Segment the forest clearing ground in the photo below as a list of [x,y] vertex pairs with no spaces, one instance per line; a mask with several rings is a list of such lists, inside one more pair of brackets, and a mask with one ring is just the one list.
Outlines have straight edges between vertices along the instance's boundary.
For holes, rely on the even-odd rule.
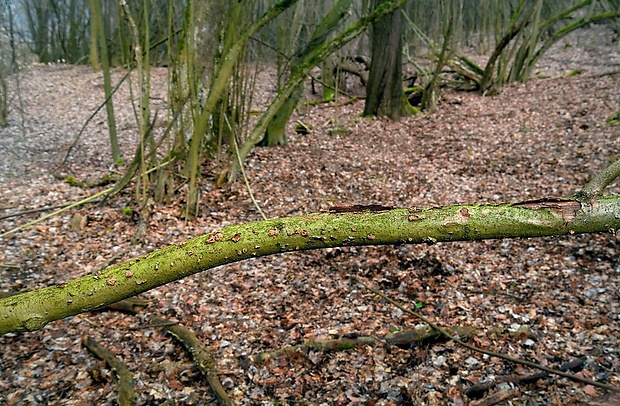
[[[326,355],[317,353],[255,367],[241,363],[248,355],[316,339],[355,334],[379,336],[420,323],[348,281],[347,274],[362,275],[393,298],[409,305],[422,304],[422,312],[439,324],[473,326],[477,331],[475,345],[553,366],[586,357],[581,376],[620,387],[620,238],[612,234],[411,246],[332,249],[250,260],[208,271],[141,295],[154,303],[148,310],[191,327],[214,352],[223,383],[235,401],[248,404],[274,401],[319,404],[460,404],[462,388],[505,375],[532,372],[499,360],[478,356],[451,343],[407,350],[379,346]],[[409,207],[470,203],[490,203],[572,195],[600,170],[620,156],[620,127],[606,125],[610,116],[620,110],[620,74],[598,77],[596,73],[620,69],[618,45],[601,43],[606,53],[582,39],[584,45],[561,46],[541,63],[541,73],[552,77],[507,86],[494,97],[444,90],[438,112],[393,121],[358,118],[364,101],[336,108],[331,105],[302,107],[294,118],[313,125],[309,135],[295,135],[291,122],[287,147],[254,150],[245,167],[255,195],[268,218],[320,211],[331,202]],[[129,329],[146,323],[146,319],[107,311],[80,315],[48,325],[42,332],[0,337],[0,404],[114,404],[117,384],[112,372],[78,344],[87,333],[117,354],[136,374],[136,384],[142,404],[157,404],[169,399],[180,404],[209,404],[212,394],[197,372],[181,364],[178,374],[156,370],[165,362],[188,361],[184,351],[158,329]],[[183,192],[172,205],[156,208],[144,242],[131,246],[136,224],[121,211],[131,199],[131,190],[101,207],[88,205],[0,240],[0,291],[40,288],[84,275],[120,252],[123,260],[226,226],[260,219],[242,182],[215,189],[216,162],[204,166],[203,215],[189,223],[179,218]],[[86,119],[102,100],[101,75],[85,67],[35,66],[21,76],[21,111],[12,115],[10,126],[1,130],[0,197],[3,214],[79,200],[95,192],[70,186],[51,175]],[[83,180],[107,174],[110,160],[104,111],[88,127],[69,161],[70,170]],[[519,385],[513,404],[562,404],[594,400],[602,392],[552,376],[530,385]],[[115,98],[122,149],[128,161],[135,145],[135,125],[126,84]],[[165,111],[165,69],[153,69],[153,106]],[[262,72],[262,101],[273,95],[275,79],[269,71]],[[6,231],[38,215],[0,220],[0,230]],[[88,218],[84,227],[71,227],[71,218],[77,211]],[[570,78],[562,76],[579,67],[584,73]],[[345,127],[347,132],[330,135],[335,126]],[[516,335],[508,333],[523,326],[527,334]],[[618,182],[609,191],[620,192]],[[506,382],[500,389],[516,387]]]

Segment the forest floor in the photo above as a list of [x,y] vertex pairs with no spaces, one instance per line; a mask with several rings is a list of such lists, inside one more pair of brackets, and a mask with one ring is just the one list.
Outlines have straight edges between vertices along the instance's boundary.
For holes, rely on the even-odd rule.
[[[321,339],[362,336],[380,337],[422,324],[349,279],[349,275],[362,276],[375,287],[440,324],[475,328],[471,344],[556,368],[562,366],[583,377],[620,387],[620,237],[613,233],[555,238],[514,239],[415,246],[344,248],[292,253],[245,261],[204,272],[141,295],[150,304],[138,317],[113,311],[92,312],[51,323],[41,331],[0,337],[0,404],[113,405],[119,384],[111,369],[81,345],[81,337],[88,334],[119,357],[134,374],[140,404],[215,405],[212,393],[181,347],[160,329],[148,327],[147,313],[154,313],[192,329],[212,351],[224,387],[239,404],[269,404],[466,405],[480,397],[491,405],[493,393],[510,394],[510,405],[591,404],[607,396],[600,389],[550,375],[522,383],[503,379],[539,372],[467,350],[451,342],[401,348],[384,343],[333,353],[311,351],[261,364],[249,362],[250,355]],[[572,195],[599,171],[620,156],[620,128],[606,123],[620,108],[620,75],[599,75],[620,69],[618,43],[610,43],[611,34],[599,28],[560,44],[539,64],[539,78],[507,86],[495,97],[443,89],[438,111],[393,121],[359,118],[364,102],[303,106],[293,118],[286,147],[254,150],[245,167],[255,196],[269,218],[321,211],[333,202],[406,207],[505,202]],[[91,122],[62,170],[57,168],[84,122],[102,100],[101,74],[86,67],[33,66],[20,75],[20,99],[14,99],[10,125],[0,130],[1,233],[38,217],[41,213],[6,217],[27,210],[77,201],[100,190],[75,187],[53,176],[73,174],[80,180],[99,178],[112,169],[104,110]],[[202,213],[190,223],[181,218],[184,189],[171,204],[155,208],[145,239],[132,246],[137,223],[122,210],[131,203],[131,189],[103,205],[84,206],[0,239],[0,292],[45,287],[87,274],[113,258],[122,261],[226,226],[260,219],[242,181],[216,188],[213,183],[219,167],[216,161],[204,164],[202,181]],[[115,97],[120,141],[128,161],[137,136],[126,84]],[[165,111],[166,71],[153,69],[153,108]],[[263,100],[273,96],[276,78],[269,71],[261,72]],[[488,391],[467,397],[465,390],[483,382],[495,382]],[[295,119],[313,125],[309,135],[296,135],[293,128]],[[582,69],[581,75],[566,77],[573,69]],[[618,182],[609,191],[620,192]]]

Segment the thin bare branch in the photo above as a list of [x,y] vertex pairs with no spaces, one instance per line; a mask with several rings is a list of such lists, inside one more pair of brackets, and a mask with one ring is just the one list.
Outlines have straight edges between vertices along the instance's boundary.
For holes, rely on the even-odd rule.
[[504,354],[482,349],[464,342],[458,337],[448,332],[445,328],[440,327],[424,316],[403,306],[390,298],[384,293],[369,286],[356,276],[350,275],[350,278],[354,280],[370,291],[379,296],[391,304],[403,311],[421,320],[432,328],[456,343],[472,351],[484,354],[511,362],[547,372],[548,373],[566,378],[570,380],[598,387],[609,391],[620,392],[620,388],[608,385],[550,368],[525,360],[514,358]]

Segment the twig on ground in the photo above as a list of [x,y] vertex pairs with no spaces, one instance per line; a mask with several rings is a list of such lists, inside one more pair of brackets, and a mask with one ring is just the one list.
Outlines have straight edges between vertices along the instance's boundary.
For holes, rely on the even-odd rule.
[[484,354],[511,362],[547,372],[551,374],[567,378],[567,379],[594,386],[614,392],[620,392],[620,388],[594,381],[547,367],[525,360],[515,358],[499,353],[482,349],[466,343],[456,336],[448,332],[431,321],[420,313],[411,310],[405,307],[393,300],[383,293],[369,286],[356,276],[350,275],[350,278],[354,280],[370,291],[379,296],[391,304],[403,311],[421,320],[432,328],[456,343],[472,351]]
[[133,327],[129,327],[128,330],[136,331],[141,330],[147,329],[151,329],[154,327],[161,327],[174,326],[178,324],[177,322],[167,321],[163,321],[165,322],[159,323],[151,322],[150,324],[146,324],[138,325]]
[[[35,209],[31,209],[20,212],[0,216],[0,221],[8,218],[17,217],[30,214],[36,213],[63,208],[68,206],[73,203],[66,203],[60,205],[52,206],[48,206],[40,208]],[[90,201],[90,203],[99,203],[99,199],[94,201]]]
[[620,70],[612,70],[614,71],[610,71],[592,75],[594,77],[599,78],[607,76],[612,76],[618,74],[620,74]]
[[533,374],[525,375],[520,375],[498,376],[495,380],[476,384],[468,388],[463,393],[471,399],[481,398],[487,392],[499,384],[507,382],[519,384],[531,384],[550,375],[546,371]]
[[130,298],[112,304],[102,309],[103,310],[112,310],[124,313],[136,315],[143,309],[147,307],[149,303],[149,301],[142,299],[134,298]]
[[99,197],[111,192],[114,188],[108,188],[93,195],[77,202],[68,205],[62,208],[61,209],[20,226],[0,234],[0,238],[5,237],[11,234],[22,230],[39,223],[64,212],[75,207],[91,202]]
[[118,402],[120,406],[135,405],[137,401],[137,397],[133,383],[134,377],[130,370],[109,351],[94,340],[86,335],[82,340],[82,344],[95,355],[106,362],[117,374],[119,381]]
[[485,398],[478,401],[475,401],[470,403],[471,406],[492,406],[500,403],[505,402],[520,394],[519,390],[504,390],[492,394]]
[[[402,348],[410,348],[427,345],[441,341],[446,341],[446,338],[431,328],[424,326],[424,327],[405,330],[388,334],[383,337],[363,336],[346,336],[338,338],[321,340],[309,340],[302,344],[282,348],[272,351],[259,353],[250,357],[253,363],[263,363],[272,359],[289,357],[298,354],[307,354],[311,350],[325,352],[325,353],[342,351],[366,345],[373,346],[382,342]],[[466,327],[454,326],[456,327],[444,327],[453,333],[463,337],[472,335],[474,330]]]
[[[193,332],[177,324],[165,325],[164,329],[168,332],[184,345],[189,352],[194,362],[206,379],[218,400],[221,405],[228,406],[232,406],[235,404],[228,396],[221,384],[217,375],[215,365],[209,350],[196,336]],[[168,321],[152,314],[151,321],[160,325]]]

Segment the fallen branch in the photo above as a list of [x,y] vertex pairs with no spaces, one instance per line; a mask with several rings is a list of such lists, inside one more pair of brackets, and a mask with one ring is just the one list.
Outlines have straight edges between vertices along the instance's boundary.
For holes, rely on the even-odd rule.
[[115,372],[119,380],[119,385],[118,402],[120,406],[124,406],[135,405],[137,401],[137,396],[133,384],[134,377],[130,370],[109,351],[94,340],[86,335],[82,340],[82,344],[95,355],[106,362]]
[[594,77],[599,78],[607,76],[611,76],[615,75],[620,74],[620,69],[618,70],[609,71],[593,75],[591,76]]
[[63,176],[58,173],[54,173],[53,177],[58,180],[66,183],[73,187],[86,188],[93,188],[107,186],[110,184],[117,182],[120,178],[119,174],[115,172],[109,173],[100,178],[92,179],[88,179],[84,181],[77,180],[74,176]]
[[[35,209],[31,209],[19,212],[9,214],[0,216],[0,220],[8,219],[9,218],[18,217],[30,214],[53,210],[64,208],[72,204],[73,203],[66,203],[61,205],[49,206],[43,207]],[[95,201],[90,203],[95,203]]]
[[[195,371],[196,367],[193,362],[183,361],[177,361],[163,360],[162,362],[150,364],[147,368],[147,372],[150,374],[158,374],[162,371],[166,376],[179,375],[185,371]],[[153,326],[148,326],[151,328]]]
[[311,351],[320,351],[326,353],[343,351],[365,345],[374,346],[377,342],[377,338],[366,336],[361,336],[355,338],[341,337],[343,338],[320,340],[308,340],[303,344],[286,347],[271,351],[258,353],[250,357],[251,361],[256,364],[261,364],[274,359],[291,358],[298,354],[302,354],[306,355]]
[[576,375],[572,375],[561,371],[550,368],[525,360],[515,358],[499,353],[479,348],[464,342],[458,337],[452,334],[445,329],[437,325],[421,314],[405,307],[393,300],[383,293],[367,285],[357,276],[349,276],[368,290],[374,293],[401,310],[421,320],[432,328],[456,343],[472,351],[484,354],[518,364],[543,371],[547,373],[564,377],[570,380],[594,386],[614,392],[620,392],[620,388],[593,381]]
[[50,218],[58,215],[66,211],[84,204],[89,203],[101,196],[106,194],[113,190],[113,188],[108,188],[77,202],[68,205],[58,210],[27,223],[5,232],[0,234],[0,238],[2,238],[21,230],[25,229],[35,224],[37,224]]
[[471,399],[477,399],[482,397],[490,390],[501,383],[530,384],[531,384],[550,375],[546,372],[539,372],[539,373],[527,375],[518,375],[502,376],[498,377],[493,381],[475,384],[464,391],[464,394]]
[[103,309],[102,310],[108,309],[128,314],[138,314],[142,310],[148,306],[150,302],[146,300],[140,299],[134,297],[127,299],[111,304]]
[[[221,384],[217,375],[213,359],[211,357],[211,352],[196,336],[193,332],[177,324],[165,325],[164,329],[184,345],[189,352],[192,358],[194,363],[205,377],[220,404],[224,406],[233,406],[235,404],[228,396]],[[169,321],[154,315],[151,315],[151,322],[161,325]]]
[[492,406],[500,403],[505,402],[519,395],[521,393],[517,390],[504,390],[495,393],[479,401],[470,402],[470,406]]
[[[298,354],[307,354],[311,351],[319,351],[327,353],[343,351],[367,345],[372,346],[384,343],[402,348],[413,348],[417,346],[424,346],[443,341],[446,341],[445,337],[427,326],[400,331],[388,334],[383,337],[363,336],[347,336],[338,338],[321,340],[308,340],[303,344],[287,347],[272,351],[259,353],[250,357],[253,363],[263,363],[273,359],[292,357]],[[443,327],[450,331],[455,335],[462,337],[470,337],[474,331],[472,328],[455,326],[456,327]]]

